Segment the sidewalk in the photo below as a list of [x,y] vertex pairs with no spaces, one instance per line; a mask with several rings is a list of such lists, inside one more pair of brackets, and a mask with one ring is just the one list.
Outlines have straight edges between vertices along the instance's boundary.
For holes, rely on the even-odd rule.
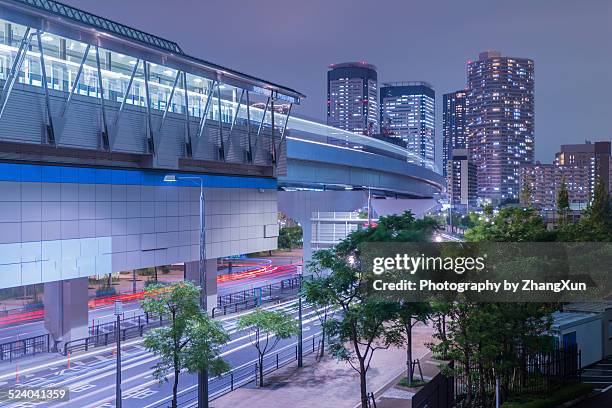
[[[256,407],[279,408],[306,408],[319,407],[354,408],[360,401],[359,375],[346,363],[338,361],[329,356],[317,363],[313,356],[309,355],[304,360],[304,367],[300,369],[292,364],[266,376],[266,387],[260,389],[252,385],[238,389],[213,401],[210,407],[217,408],[251,408]],[[368,391],[378,396],[388,387],[392,386],[397,378],[405,372],[406,352],[403,348],[391,348],[387,350],[377,350],[374,354],[368,374]],[[423,357],[429,350],[423,345],[431,341],[432,328],[420,325],[414,328],[414,359]]]
[[[400,380],[398,377],[398,381],[394,382],[382,395],[377,401],[377,408],[410,408],[412,398],[418,389],[412,388],[411,389],[394,385]],[[431,352],[428,352],[425,356],[420,359],[420,362],[423,378],[428,381],[435,377],[440,371],[439,367],[442,361],[434,359]],[[421,380],[418,368],[415,368],[414,379],[417,380]],[[401,376],[405,378],[405,373]]]

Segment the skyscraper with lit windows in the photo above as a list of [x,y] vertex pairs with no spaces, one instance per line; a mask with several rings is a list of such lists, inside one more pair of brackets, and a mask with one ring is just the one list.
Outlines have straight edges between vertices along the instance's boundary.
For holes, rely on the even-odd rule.
[[478,61],[467,61],[467,116],[468,144],[471,159],[477,166],[478,199],[495,203],[517,200],[520,194],[519,170],[520,166],[533,163],[534,157],[534,63],[532,59],[507,57],[496,51],[489,51],[479,54]]
[[407,149],[428,160],[435,160],[435,91],[429,83],[420,81],[416,82],[401,82],[385,83],[380,89],[380,111],[381,133],[388,136],[401,138],[406,144]]
[[454,149],[467,149],[466,108],[466,90],[461,90],[449,93],[443,95],[443,174],[445,178],[447,177],[448,163]]
[[375,66],[366,62],[350,62],[330,65],[327,75],[327,124],[351,132],[370,135],[378,132],[378,94],[377,71]]

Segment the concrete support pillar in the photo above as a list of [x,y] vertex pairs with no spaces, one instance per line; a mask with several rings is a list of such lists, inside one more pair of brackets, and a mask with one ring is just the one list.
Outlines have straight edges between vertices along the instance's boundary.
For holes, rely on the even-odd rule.
[[[217,306],[217,258],[205,260],[204,267],[206,275],[206,284],[207,306],[208,312],[212,313],[213,308]],[[199,261],[195,261],[191,262],[185,262],[185,279],[193,282],[199,285],[200,282],[199,277]]]
[[45,317],[44,323],[46,328],[56,343],[62,343],[87,337],[88,333],[88,277],[45,283],[43,298]]
[[293,192],[279,191],[277,196],[278,198],[278,209],[294,220],[301,224],[303,231],[303,258],[304,262],[311,260],[312,254],[312,247],[311,243],[312,235],[312,213],[320,211],[355,211],[367,204],[367,194],[362,191],[301,191]]

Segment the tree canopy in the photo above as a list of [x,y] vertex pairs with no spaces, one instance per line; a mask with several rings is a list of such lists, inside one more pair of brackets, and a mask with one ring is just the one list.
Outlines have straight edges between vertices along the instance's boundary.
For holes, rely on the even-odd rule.
[[210,318],[199,307],[200,288],[188,281],[176,283],[170,286],[154,285],[146,288],[144,298],[141,303],[143,310],[150,314],[161,316],[168,320],[168,325],[153,329],[146,333],[144,340],[144,347],[158,356],[159,360],[155,366],[154,375],[159,381],[167,381],[169,374],[173,375],[173,392],[172,407],[177,407],[177,393],[180,373],[184,369],[191,373],[195,373],[206,370],[215,375],[220,374],[228,370],[229,366],[220,356],[220,347],[229,340],[229,336],[218,322]]

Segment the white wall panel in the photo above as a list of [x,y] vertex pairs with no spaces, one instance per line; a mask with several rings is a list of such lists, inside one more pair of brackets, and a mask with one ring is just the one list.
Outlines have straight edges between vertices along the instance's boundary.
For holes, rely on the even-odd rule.
[[[60,280],[186,261],[193,261],[199,259],[199,187],[121,185],[0,181],[0,288]],[[276,191],[233,188],[207,188],[205,192],[207,257],[212,258],[276,248],[276,239],[264,238],[264,225],[276,223]]]

